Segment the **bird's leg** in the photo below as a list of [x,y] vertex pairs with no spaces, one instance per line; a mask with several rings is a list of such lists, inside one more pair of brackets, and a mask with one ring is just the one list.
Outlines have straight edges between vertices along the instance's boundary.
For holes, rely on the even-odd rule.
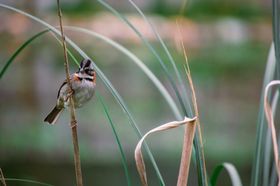
[[74,94],[74,90],[70,88],[71,89],[68,89],[66,97],[66,101],[67,100]]

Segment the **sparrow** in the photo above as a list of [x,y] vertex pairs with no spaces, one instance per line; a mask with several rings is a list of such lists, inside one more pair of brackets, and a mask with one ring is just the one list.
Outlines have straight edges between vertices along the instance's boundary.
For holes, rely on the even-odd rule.
[[70,103],[70,96],[73,96],[74,107],[76,108],[80,108],[81,107],[92,98],[95,92],[96,82],[96,73],[93,68],[93,62],[89,59],[85,59],[81,61],[80,66],[78,71],[72,74],[71,73],[70,79],[71,89],[68,85],[66,80],[63,82],[58,91],[56,104],[54,108],[47,116],[44,120],[44,121],[49,123],[50,124],[55,124],[58,118],[62,112],[65,108],[69,107]]

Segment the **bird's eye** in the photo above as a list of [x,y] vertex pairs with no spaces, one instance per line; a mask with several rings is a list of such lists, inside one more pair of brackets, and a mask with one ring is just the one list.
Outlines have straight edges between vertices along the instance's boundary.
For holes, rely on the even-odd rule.
[[90,75],[94,75],[94,71],[91,69],[87,69],[86,68],[85,73]]

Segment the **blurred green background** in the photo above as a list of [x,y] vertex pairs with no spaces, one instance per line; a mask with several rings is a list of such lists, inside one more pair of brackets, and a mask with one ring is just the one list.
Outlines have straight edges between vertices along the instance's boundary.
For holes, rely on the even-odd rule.
[[[176,19],[181,18],[182,39],[185,45],[196,90],[202,125],[207,169],[210,175],[215,166],[223,162],[231,162],[237,167],[244,185],[249,184],[255,144],[256,123],[263,75],[272,35],[270,1],[212,0],[189,0],[183,15],[179,15],[183,2],[179,0],[135,0],[136,4],[144,11],[166,43],[181,70],[184,59],[179,42],[180,37],[176,25]],[[32,179],[56,185],[74,185],[75,181],[72,152],[71,131],[68,124],[69,114],[65,111],[55,127],[46,124],[42,121],[54,105],[58,88],[65,77],[62,48],[51,35],[47,34],[37,40],[19,55],[0,82],[0,166],[3,170],[5,177]],[[174,116],[159,92],[139,68],[120,52],[101,41],[82,34],[66,31],[67,36],[74,40],[90,56],[112,82],[128,105],[143,133],[161,124],[174,120]],[[111,129],[99,101],[95,99],[77,111],[79,126],[79,139],[85,185],[126,185],[119,151]],[[74,25],[90,29],[106,36],[122,44],[139,57],[155,74],[170,91],[171,88],[164,73],[156,59],[135,34],[126,25],[100,5],[97,1],[85,0],[63,0],[62,6],[64,25]],[[45,28],[16,13],[0,8],[0,68],[2,68],[11,55],[26,40]],[[147,139],[167,185],[175,185],[179,167],[183,134],[183,127],[151,136]],[[133,157],[134,149],[137,142],[137,138],[126,117],[98,78],[97,92],[105,98],[127,156],[134,185],[140,185]],[[58,25],[55,1],[47,0],[0,0],[1,3],[8,4],[37,16],[55,26]],[[169,60],[148,25],[143,21],[127,0],[108,0],[107,2],[126,16],[153,45],[164,60]],[[159,185],[155,173],[147,158],[148,178],[152,185]],[[195,167],[191,167],[189,185],[196,185]],[[227,175],[221,175],[219,182],[220,186],[228,182]],[[8,182],[8,185],[25,185],[19,182]],[[76,70],[75,64],[71,62],[71,72]],[[81,56],[76,55],[80,61]]]

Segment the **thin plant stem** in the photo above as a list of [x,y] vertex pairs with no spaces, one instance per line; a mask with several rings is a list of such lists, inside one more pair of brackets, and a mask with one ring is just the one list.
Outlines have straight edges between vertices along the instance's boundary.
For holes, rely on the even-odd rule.
[[7,184],[6,184],[4,175],[2,169],[0,167],[0,178],[3,185],[3,186],[7,186]]
[[[74,105],[72,94],[70,96],[70,112],[71,116],[70,124],[72,131],[72,139],[74,150],[74,160],[75,166],[76,182],[77,186],[81,186],[83,185],[82,176],[81,166],[78,141],[77,127],[77,123]],[[64,65],[66,74],[66,78],[69,89],[72,90],[72,87],[70,82],[69,63],[68,58],[66,45],[65,38],[62,21],[62,15],[60,6],[60,2],[61,1],[57,0],[57,4],[59,21],[61,33],[62,41],[64,56]]]

